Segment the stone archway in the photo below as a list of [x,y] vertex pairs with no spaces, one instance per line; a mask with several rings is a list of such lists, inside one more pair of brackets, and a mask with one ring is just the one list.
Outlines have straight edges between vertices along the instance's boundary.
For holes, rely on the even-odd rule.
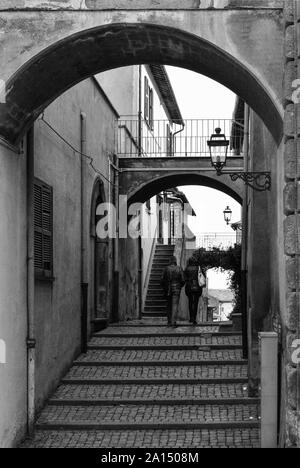
[[143,180],[132,190],[127,192],[123,191],[124,194],[128,194],[128,204],[139,203],[145,203],[150,198],[163,191],[177,186],[200,185],[218,190],[228,195],[242,205],[243,201],[243,186],[240,182],[235,184],[227,180],[218,180],[218,176],[210,176],[195,172],[191,173],[187,172],[171,173],[164,176],[154,176],[155,171],[146,174],[148,181]]
[[[40,42],[40,50],[36,52],[32,39],[27,51],[17,58],[13,57],[7,62],[6,91],[5,103],[0,103],[0,133],[5,140],[13,144],[17,144],[38,115],[58,96],[77,83],[94,74],[110,69],[133,64],[152,63],[177,66],[195,71],[214,79],[229,88],[246,101],[249,105],[262,119],[278,144],[281,140],[283,128],[280,108],[274,99],[274,93],[259,77],[263,75],[259,69],[249,68],[228,52],[204,38],[178,28],[156,24],[121,23],[98,26],[65,36],[69,28],[62,24],[62,30],[56,37],[62,36],[61,41],[45,40],[38,30],[37,23],[33,23]],[[74,24],[74,29],[78,29],[78,25]]]

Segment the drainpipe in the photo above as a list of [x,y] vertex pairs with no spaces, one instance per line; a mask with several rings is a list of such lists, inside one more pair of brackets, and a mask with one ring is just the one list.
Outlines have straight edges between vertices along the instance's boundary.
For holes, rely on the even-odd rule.
[[35,417],[35,348],[36,346],[34,320],[34,128],[32,127],[27,134],[27,430],[29,435],[32,434]]
[[143,318],[142,317],[143,305],[143,256],[142,242],[142,238],[140,235],[138,239],[139,249],[139,261],[138,280],[139,302],[139,319]]
[[115,155],[114,163],[115,169],[114,185],[115,183],[114,191],[114,198],[116,217],[115,221],[116,225],[115,233],[114,254],[114,277],[113,300],[113,322],[117,322],[119,319],[119,164],[118,157],[119,156]]
[[[177,135],[183,132],[185,128],[185,123],[183,122],[179,125],[181,125],[181,129],[175,132],[172,136],[173,141],[172,146],[172,154],[173,152],[172,156],[174,156],[175,152],[175,145],[176,137],[175,139],[176,135]],[[186,155],[187,157],[187,153],[186,151]]]
[[[241,277],[241,293],[242,323],[243,345],[243,355],[244,359],[248,359],[248,318],[247,287],[247,265],[248,243],[248,215],[249,193],[248,186],[245,185],[244,192],[243,214],[242,227],[242,254]],[[248,173],[249,167],[249,115],[250,117],[249,106],[245,103],[245,108],[244,119],[245,123],[244,132],[244,171]]]
[[87,240],[86,231],[87,223],[85,222],[86,214],[86,164],[84,154],[86,154],[86,142],[87,138],[86,123],[86,114],[81,112],[81,147],[81,189],[81,349],[82,353],[87,353],[88,333],[88,291],[87,268]]
[[138,113],[138,154],[140,158],[142,154],[142,67],[143,66],[139,65],[139,81],[138,94],[139,92],[138,100],[138,104],[139,108]]

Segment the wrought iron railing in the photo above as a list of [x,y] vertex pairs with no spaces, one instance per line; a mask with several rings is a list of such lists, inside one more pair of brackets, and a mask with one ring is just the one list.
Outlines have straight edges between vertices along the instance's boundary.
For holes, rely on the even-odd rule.
[[196,235],[196,248],[199,249],[201,248],[209,251],[215,248],[219,248],[225,250],[236,245],[241,243],[241,237],[235,234],[221,233],[203,233]]
[[242,121],[238,121],[222,119],[190,120],[184,120],[184,126],[171,123],[165,120],[156,120],[150,123],[144,120],[140,120],[135,117],[127,117],[121,118],[117,121],[117,154],[122,157],[209,157],[209,149],[207,143],[213,133],[215,133],[215,129],[219,127],[230,141],[230,147],[228,156],[238,156],[242,155],[243,148],[244,130]]

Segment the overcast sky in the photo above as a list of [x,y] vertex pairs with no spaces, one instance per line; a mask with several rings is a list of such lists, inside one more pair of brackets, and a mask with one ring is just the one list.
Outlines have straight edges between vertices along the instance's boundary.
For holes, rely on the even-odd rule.
[[[171,67],[166,67],[183,117],[185,119],[232,119],[236,96],[229,90],[218,83],[210,79],[196,73],[183,69]],[[233,233],[231,227],[225,224],[223,212],[228,205],[233,210],[232,222],[236,222],[241,220],[241,207],[235,200],[221,192],[208,188],[200,186],[180,188],[187,196],[198,217],[190,218],[190,227],[195,234],[212,232],[223,233]],[[210,272],[210,287],[216,289],[221,289],[226,288],[227,275],[216,275]]]
[[[184,119],[232,119],[236,96],[229,90],[215,81],[196,73],[183,69],[166,66],[182,115]],[[202,232],[222,232],[233,233],[232,228],[224,223],[223,211],[229,205],[233,212],[232,221],[236,222],[241,220],[241,207],[235,200],[221,192],[208,188],[200,186],[182,187],[180,188],[187,196],[198,217],[190,219],[190,227],[195,234]]]

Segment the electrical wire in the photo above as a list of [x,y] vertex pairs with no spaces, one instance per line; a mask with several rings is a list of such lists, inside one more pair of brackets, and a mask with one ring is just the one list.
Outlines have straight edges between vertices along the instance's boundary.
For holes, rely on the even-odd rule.
[[[67,145],[76,153],[82,156],[88,160],[89,160],[89,164],[90,166],[94,171],[94,172],[98,174],[105,179],[108,183],[114,187],[117,186],[107,178],[100,170],[96,168],[94,164],[94,160],[95,158],[89,155],[83,153],[79,150],[77,149],[67,140],[48,122],[44,119],[44,115],[37,120],[41,121]],[[110,162],[110,164],[112,164],[115,169],[117,169],[115,165]]]

